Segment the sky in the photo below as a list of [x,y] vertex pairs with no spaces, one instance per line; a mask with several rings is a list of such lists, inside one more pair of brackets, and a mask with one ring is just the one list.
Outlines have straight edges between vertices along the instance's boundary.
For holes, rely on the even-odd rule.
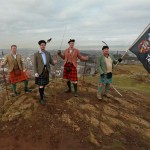
[[80,49],[93,49],[98,50],[103,45],[101,41],[105,41],[109,46],[124,46],[129,47],[134,41],[137,37],[144,29],[150,22],[150,0],[83,0],[43,0],[0,0],[0,49],[9,49],[11,44],[16,44],[20,48],[24,48],[39,49],[38,41],[42,39],[46,40],[52,38],[51,43],[46,47],[53,49],[63,49],[69,46],[67,43],[69,39],[76,39],[76,47]]

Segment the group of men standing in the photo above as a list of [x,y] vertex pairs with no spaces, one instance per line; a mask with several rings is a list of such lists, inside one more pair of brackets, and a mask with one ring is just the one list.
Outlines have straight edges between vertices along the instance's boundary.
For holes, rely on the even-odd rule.
[[[35,80],[35,84],[37,84],[39,88],[39,93],[40,97],[39,101],[41,104],[45,104],[45,96],[44,94],[45,86],[49,83],[50,65],[55,65],[57,64],[57,60],[53,60],[51,55],[50,52],[46,51],[46,41],[42,40],[38,41],[39,47],[39,51],[37,51],[34,55],[34,64]],[[69,47],[65,50],[63,54],[60,49],[57,54],[64,60],[64,64],[63,77],[66,81],[68,89],[64,92],[67,93],[71,93],[72,91],[72,83],[74,88],[75,97],[78,97],[78,87],[77,64],[78,66],[77,60],[79,59],[82,61],[88,61],[88,56],[82,56],[79,51],[79,50],[74,47],[75,41],[73,38],[68,41]],[[9,72],[9,80],[12,85],[12,88],[15,96],[19,94],[16,89],[16,83],[24,81],[24,87],[25,85],[24,91],[27,92],[31,92],[31,89],[28,88],[28,77],[26,73],[26,69],[24,67],[21,55],[17,53],[17,46],[12,44],[11,49],[11,53],[7,55],[1,63],[1,67],[3,67],[7,64],[8,64]],[[103,95],[109,97],[108,91],[110,86],[112,82],[112,74],[113,64],[117,63],[119,61],[120,62],[122,61],[121,57],[117,62],[109,53],[109,47],[107,46],[103,46],[102,51],[103,51],[102,55],[98,58],[98,68],[100,75],[98,85],[97,99],[101,100]],[[104,90],[105,88],[104,93],[103,92],[103,88]]]

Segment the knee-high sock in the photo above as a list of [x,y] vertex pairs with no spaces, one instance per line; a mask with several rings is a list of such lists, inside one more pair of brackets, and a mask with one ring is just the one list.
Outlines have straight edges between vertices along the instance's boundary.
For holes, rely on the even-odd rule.
[[12,84],[12,89],[15,94],[16,91],[16,84]]
[[99,83],[98,88],[98,94],[101,94],[103,90],[103,85],[100,85]]
[[76,94],[77,92],[77,84],[74,83],[73,86],[74,84],[74,90]]
[[44,85],[43,88],[43,94],[44,96],[45,87]]
[[39,89],[40,97],[43,101],[44,91],[44,87],[40,88]]
[[67,81],[67,85],[70,92],[71,90],[71,81]]
[[28,87],[28,80],[25,80],[24,83],[25,89],[29,88]]
[[110,84],[106,84],[105,87],[105,93],[107,93],[110,87]]

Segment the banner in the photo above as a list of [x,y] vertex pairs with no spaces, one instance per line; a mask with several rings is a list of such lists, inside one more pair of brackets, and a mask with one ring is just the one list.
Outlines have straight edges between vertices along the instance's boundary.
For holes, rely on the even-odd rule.
[[150,73],[150,24],[149,24],[142,33],[133,44],[129,49],[130,51],[136,55],[139,60],[143,65],[146,70]]

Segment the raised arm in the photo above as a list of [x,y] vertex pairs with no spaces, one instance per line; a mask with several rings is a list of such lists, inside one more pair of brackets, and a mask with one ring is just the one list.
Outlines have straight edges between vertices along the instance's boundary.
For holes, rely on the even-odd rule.
[[54,66],[55,65],[51,55],[49,52],[50,58],[50,59],[49,63]]
[[120,58],[117,60],[112,56],[111,55],[113,62],[113,64],[116,64],[121,62],[122,60],[122,58]]
[[60,51],[59,49],[57,54],[63,59],[65,59],[65,55],[61,53],[61,49]]
[[5,55],[4,60],[1,61],[1,67],[4,67],[8,62],[8,56],[6,56]]
[[88,56],[82,56],[79,51],[78,49],[77,54],[77,56],[80,60],[85,61],[89,60],[88,59]]
[[115,59],[114,56],[111,56],[113,61],[113,64],[117,64],[118,60]]

